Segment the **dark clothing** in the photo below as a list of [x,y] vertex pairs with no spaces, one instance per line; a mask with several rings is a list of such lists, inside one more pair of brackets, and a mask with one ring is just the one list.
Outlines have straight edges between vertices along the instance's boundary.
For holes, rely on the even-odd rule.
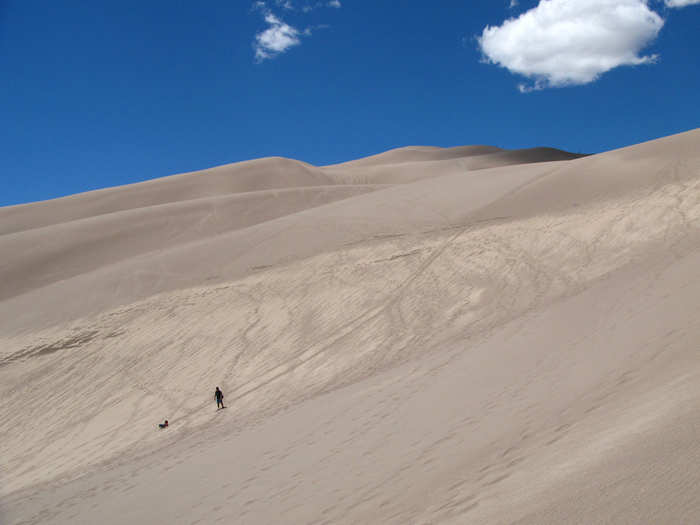
[[215,392],[215,396],[217,404],[217,408],[225,408],[224,405],[223,400],[224,396],[222,391],[217,387]]

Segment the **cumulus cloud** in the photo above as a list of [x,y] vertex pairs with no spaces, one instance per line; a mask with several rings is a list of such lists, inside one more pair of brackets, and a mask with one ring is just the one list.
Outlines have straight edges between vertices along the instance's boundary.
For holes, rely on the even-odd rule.
[[265,14],[265,21],[269,27],[256,35],[254,45],[255,53],[255,57],[258,62],[271,58],[285,52],[290,48],[300,44],[299,30],[285,23],[272,13],[269,12]]
[[[486,26],[477,40],[486,61],[503,67],[514,73],[533,79],[532,85],[519,85],[520,91],[590,83],[609,70],[625,65],[636,65],[654,62],[657,55],[640,55],[641,51],[655,39],[665,21],[647,5],[647,0],[540,0],[538,5],[515,18],[508,19],[500,26]],[[681,2],[690,0],[665,0],[673,2]]]
[[341,8],[341,2],[338,0],[331,0],[328,2],[328,6],[331,7],[337,8]]
[[692,5],[700,4],[700,0],[665,0],[666,6],[674,8],[678,8],[687,6]]

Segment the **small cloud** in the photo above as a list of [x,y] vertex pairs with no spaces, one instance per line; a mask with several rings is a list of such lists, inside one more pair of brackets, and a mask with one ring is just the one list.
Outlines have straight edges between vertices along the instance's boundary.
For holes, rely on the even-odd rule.
[[519,1],[517,0],[510,0],[509,8],[512,9],[513,9],[519,5]]
[[687,6],[700,4],[700,0],[665,0],[665,4],[667,7],[676,8],[686,7]]
[[517,87],[519,92],[523,93],[527,93],[540,90],[544,87],[540,84],[539,86],[536,81],[536,83],[531,86],[528,85],[523,83],[519,83]]
[[330,25],[326,24],[319,24],[317,25],[308,27],[304,29],[303,34],[305,36],[310,36],[312,35],[314,31],[321,29],[326,29],[330,27]]
[[256,61],[261,62],[266,59],[269,59],[287,51],[290,48],[300,44],[299,30],[285,23],[273,14],[269,12],[265,14],[265,22],[270,26],[255,36],[254,48]]
[[515,18],[510,18],[497,27],[486,26],[477,40],[486,62],[499,65],[514,73],[533,79],[533,85],[520,84],[518,88],[522,93],[546,88],[586,84],[597,80],[602,74],[619,66],[647,64],[657,61],[657,55],[640,55],[640,51],[655,39],[664,24],[664,20],[647,6],[647,0],[540,0],[538,5]]
[[[301,38],[310,37],[316,30],[330,27],[324,23],[299,29],[283,21],[275,12],[284,9],[292,11],[297,9],[293,0],[257,0],[252,3],[252,10],[261,12],[268,27],[255,35],[253,45],[255,56],[255,61],[259,63],[265,60],[273,58],[285,52],[290,48],[301,44]],[[341,8],[341,0],[325,0],[310,4],[306,4],[300,8],[305,13],[320,7],[326,7]]]

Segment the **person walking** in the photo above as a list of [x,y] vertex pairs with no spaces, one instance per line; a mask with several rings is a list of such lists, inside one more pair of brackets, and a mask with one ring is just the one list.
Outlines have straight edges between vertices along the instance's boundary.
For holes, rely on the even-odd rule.
[[224,396],[222,391],[220,390],[218,386],[217,385],[215,392],[215,397],[217,404],[217,409],[221,408],[225,408],[223,401]]

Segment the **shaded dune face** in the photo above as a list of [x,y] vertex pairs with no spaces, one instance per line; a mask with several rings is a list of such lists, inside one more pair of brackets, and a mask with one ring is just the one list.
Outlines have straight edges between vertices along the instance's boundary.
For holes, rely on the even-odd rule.
[[[628,521],[678,522],[700,509],[693,491],[699,472],[674,456],[697,457],[698,352],[700,297],[700,130],[585,158],[550,149],[507,151],[482,146],[446,149],[410,147],[339,165],[316,167],[284,159],[263,159],[0,211],[2,261],[0,296],[0,456],[6,458],[0,494],[7,497],[13,520],[118,520],[112,490],[120,486],[137,522],[274,522],[281,514],[295,524],[324,519],[332,523],[511,523],[602,522],[623,514]],[[163,480],[180,496],[166,503],[147,491],[154,479]],[[213,412],[213,386],[225,389],[228,420]],[[153,432],[154,423],[168,416],[169,434]]]
[[468,159],[483,167],[494,167],[511,164],[563,160],[570,160],[586,156],[555,149],[542,147],[516,150],[506,150],[491,146],[461,146],[449,148],[443,148],[419,146],[410,146],[392,150],[372,156],[327,167],[365,167],[419,162],[442,161],[456,159]]

